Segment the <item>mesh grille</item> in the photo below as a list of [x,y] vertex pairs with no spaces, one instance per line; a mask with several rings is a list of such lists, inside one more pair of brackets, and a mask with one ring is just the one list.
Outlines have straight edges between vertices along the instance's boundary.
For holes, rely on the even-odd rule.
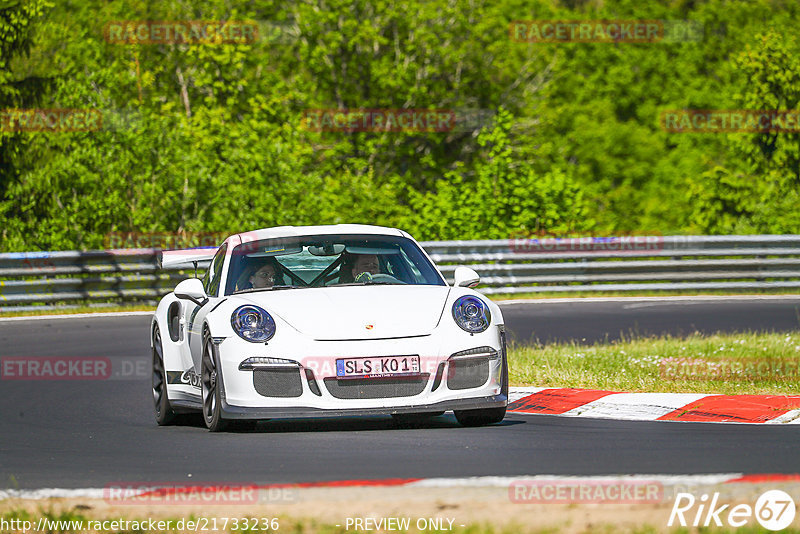
[[473,388],[481,386],[486,383],[489,377],[489,362],[488,358],[474,358],[476,359],[458,360],[451,360],[449,366],[447,384],[448,388],[452,390],[459,390]]
[[423,374],[419,376],[388,379],[355,379],[339,380],[335,378],[325,378],[324,383],[331,395],[339,399],[369,399],[414,396],[422,393],[430,375]]
[[257,370],[253,371],[253,381],[256,391],[261,395],[267,397],[299,397],[302,393],[302,384],[299,369],[271,369],[269,370]]

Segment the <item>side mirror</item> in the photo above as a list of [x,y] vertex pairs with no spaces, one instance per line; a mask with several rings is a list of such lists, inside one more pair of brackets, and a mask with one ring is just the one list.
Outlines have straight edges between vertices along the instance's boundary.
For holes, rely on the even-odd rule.
[[464,266],[460,266],[456,268],[454,275],[454,287],[467,287],[471,288],[477,286],[480,281],[480,278],[477,272],[470,268]]
[[190,300],[200,306],[202,306],[208,299],[208,298],[203,287],[202,281],[196,278],[192,278],[181,281],[175,288],[174,293],[177,298]]

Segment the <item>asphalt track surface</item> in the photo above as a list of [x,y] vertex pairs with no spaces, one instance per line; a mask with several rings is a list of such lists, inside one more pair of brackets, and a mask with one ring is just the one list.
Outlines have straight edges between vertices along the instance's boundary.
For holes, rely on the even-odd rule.
[[672,335],[683,336],[696,332],[707,334],[718,332],[766,331],[783,332],[800,330],[800,298],[770,299],[744,297],[740,299],[722,300],[706,299],[692,300],[674,299],[622,301],[549,303],[545,304],[526,303],[502,305],[502,311],[512,339],[525,343],[538,340],[542,342],[573,341],[588,343],[612,341],[633,336]]
[[[84,488],[126,483],[279,483],[335,480],[474,476],[729,473],[800,473],[796,445],[800,439],[800,425],[742,425],[659,422],[635,422],[509,414],[502,424],[481,428],[461,428],[450,413],[422,425],[396,427],[389,417],[269,421],[251,429],[211,435],[197,418],[183,426],[157,427],[152,416],[149,376],[148,316],[8,321],[0,321],[0,356],[78,356],[108,357],[123,375],[110,380],[86,381],[0,381],[0,488]],[[692,331],[797,330],[799,300],[753,300],[651,305],[631,308],[632,303],[529,304],[503,306],[507,325],[518,341],[532,338],[597,340],[638,329],[639,333],[688,333]]]

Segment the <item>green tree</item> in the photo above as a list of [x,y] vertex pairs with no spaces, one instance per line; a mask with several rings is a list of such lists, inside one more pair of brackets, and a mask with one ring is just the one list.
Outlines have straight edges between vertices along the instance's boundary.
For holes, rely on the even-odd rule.
[[[757,233],[800,233],[800,214],[797,209],[800,204],[800,133],[783,131],[733,134],[729,136],[728,145],[731,156],[729,165],[706,172],[703,180],[691,190],[697,199],[693,221],[703,231],[718,233],[738,232]],[[749,46],[736,59],[735,65],[742,72],[743,86],[736,98],[740,108],[755,111],[797,110],[800,106],[800,49],[793,38],[773,31],[759,36],[754,47]]]
[[[0,109],[35,106],[48,86],[49,78],[28,68],[20,60],[29,56],[32,43],[31,33],[36,22],[51,4],[45,0],[6,0],[0,4]],[[4,197],[9,185],[15,181],[19,173],[19,159],[25,148],[23,135],[9,130],[4,123],[0,128],[0,200]],[[5,227],[0,234],[0,248],[9,235]],[[4,218],[15,216],[15,212],[4,214],[0,208],[0,213]]]
[[592,227],[592,223],[588,216],[588,207],[579,188],[562,170],[554,169],[545,174],[538,174],[532,169],[516,164],[508,138],[513,116],[507,111],[501,108],[493,129],[483,129],[477,141],[482,150],[473,172],[462,166],[445,174],[433,191],[423,194],[411,192],[411,211],[415,216],[406,218],[403,225],[419,235],[437,239],[506,239],[516,236],[542,231],[558,235],[583,232]]

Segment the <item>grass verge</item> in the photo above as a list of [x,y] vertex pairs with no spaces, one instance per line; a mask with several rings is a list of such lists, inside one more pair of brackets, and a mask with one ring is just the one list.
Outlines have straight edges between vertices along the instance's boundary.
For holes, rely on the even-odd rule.
[[567,387],[635,392],[685,392],[731,394],[800,394],[800,332],[788,334],[766,333],[721,334],[709,336],[696,334],[685,338],[659,337],[628,339],[608,344],[586,345],[575,343],[558,343],[534,346],[512,344],[509,348],[509,373],[511,386]]

